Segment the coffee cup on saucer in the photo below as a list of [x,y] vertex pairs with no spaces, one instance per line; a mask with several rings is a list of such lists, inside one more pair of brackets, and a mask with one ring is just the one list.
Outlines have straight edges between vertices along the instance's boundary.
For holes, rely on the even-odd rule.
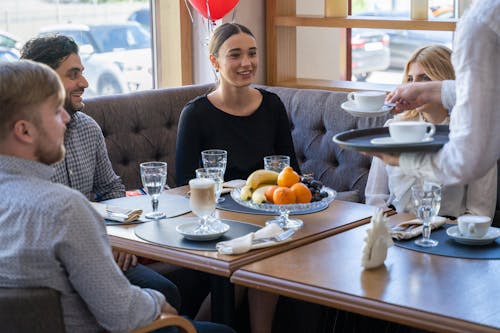
[[431,139],[434,134],[436,130],[435,126],[431,123],[424,122],[418,121],[400,121],[396,122],[389,123],[389,132],[391,137],[393,141],[403,143],[420,142],[425,141]]
[[383,107],[386,95],[384,91],[361,91],[357,92],[351,92],[347,95],[348,101],[352,102],[358,111],[378,111]]
[[458,224],[458,228],[460,232],[463,236],[474,238],[479,238],[484,237],[487,233],[492,223],[491,218],[487,216],[471,215],[458,216],[457,220]]

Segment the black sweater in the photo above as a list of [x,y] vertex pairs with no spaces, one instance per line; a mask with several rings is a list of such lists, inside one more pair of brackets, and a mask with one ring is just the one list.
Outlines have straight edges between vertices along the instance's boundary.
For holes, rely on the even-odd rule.
[[291,165],[296,171],[300,172],[294,150],[290,129],[290,125],[284,105],[276,94],[260,89],[259,90],[263,96],[262,102],[255,112],[248,116],[237,116],[231,115],[215,107],[208,99],[206,95],[197,97],[186,105],[181,113],[177,135],[176,152],[176,182],[178,186],[187,184],[190,179],[195,178],[195,169],[201,167],[201,151],[209,149],[225,149],[228,153],[228,160],[224,180],[241,179],[246,179],[251,172],[263,168],[263,157],[270,155],[289,155]]

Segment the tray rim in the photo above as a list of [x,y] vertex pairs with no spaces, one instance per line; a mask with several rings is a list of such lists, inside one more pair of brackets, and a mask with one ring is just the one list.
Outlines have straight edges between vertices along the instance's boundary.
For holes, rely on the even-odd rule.
[[353,138],[361,138],[365,136],[382,135],[386,136],[389,135],[389,127],[379,127],[360,129],[352,129],[335,134],[332,139],[334,143],[345,149],[366,152],[388,152],[392,153],[396,152],[400,153],[405,152],[434,152],[439,150],[448,140],[438,140],[436,136],[441,136],[449,134],[449,125],[436,125],[436,129],[435,140],[429,142],[413,143],[397,145],[381,145],[379,144],[375,145],[369,142],[363,144],[346,141]]

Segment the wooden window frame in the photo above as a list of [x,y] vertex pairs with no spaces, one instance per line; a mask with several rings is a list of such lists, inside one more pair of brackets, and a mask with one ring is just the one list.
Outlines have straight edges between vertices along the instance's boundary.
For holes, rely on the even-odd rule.
[[[267,37],[266,41],[267,53],[267,85],[347,91],[358,90],[379,90],[390,91],[396,86],[392,84],[384,84],[335,80],[307,79],[297,77],[296,34],[296,27],[303,27],[346,28],[346,44],[350,37],[349,28],[391,29],[410,30],[428,30],[455,31],[456,25],[456,20],[431,21],[427,20],[415,20],[400,18],[389,18],[366,17],[339,14],[334,10],[346,11],[345,14],[352,11],[346,6],[352,1],[346,0],[325,0],[325,11],[324,16],[302,16],[296,15],[296,0],[266,0],[266,27]],[[350,64],[349,57],[346,53],[346,64],[345,77],[351,73],[347,68]],[[350,52],[349,44],[345,52]]]
[[192,23],[184,0],[151,0],[150,7],[152,12],[153,60],[153,64],[155,83],[155,88],[161,88],[174,87],[193,84],[192,33]]

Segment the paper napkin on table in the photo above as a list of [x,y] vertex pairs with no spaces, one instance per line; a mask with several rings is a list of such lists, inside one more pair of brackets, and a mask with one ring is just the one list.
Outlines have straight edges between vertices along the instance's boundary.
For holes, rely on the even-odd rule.
[[91,202],[92,205],[97,212],[104,218],[110,220],[126,223],[134,221],[139,219],[143,211],[140,209],[129,209],[116,206],[112,206],[104,204],[97,202]]
[[[267,238],[275,236],[284,232],[284,230],[274,223],[272,223],[255,232],[252,232],[246,235],[227,241],[220,242],[215,245],[219,253],[224,254],[239,254],[247,252],[253,249],[255,249],[273,246],[286,242],[291,238],[281,241],[270,240],[262,242],[258,242],[259,239]],[[259,243],[252,243],[256,241]]]
[[[418,236],[422,234],[422,222],[418,219],[414,219],[400,223],[391,229],[391,237],[399,240],[406,239],[410,239]],[[439,216],[434,216],[430,224],[432,231],[444,225],[447,219],[443,217]]]
[[246,184],[246,180],[239,179],[235,179],[222,183],[223,187],[221,193],[222,194],[230,193],[233,189],[242,187]]

